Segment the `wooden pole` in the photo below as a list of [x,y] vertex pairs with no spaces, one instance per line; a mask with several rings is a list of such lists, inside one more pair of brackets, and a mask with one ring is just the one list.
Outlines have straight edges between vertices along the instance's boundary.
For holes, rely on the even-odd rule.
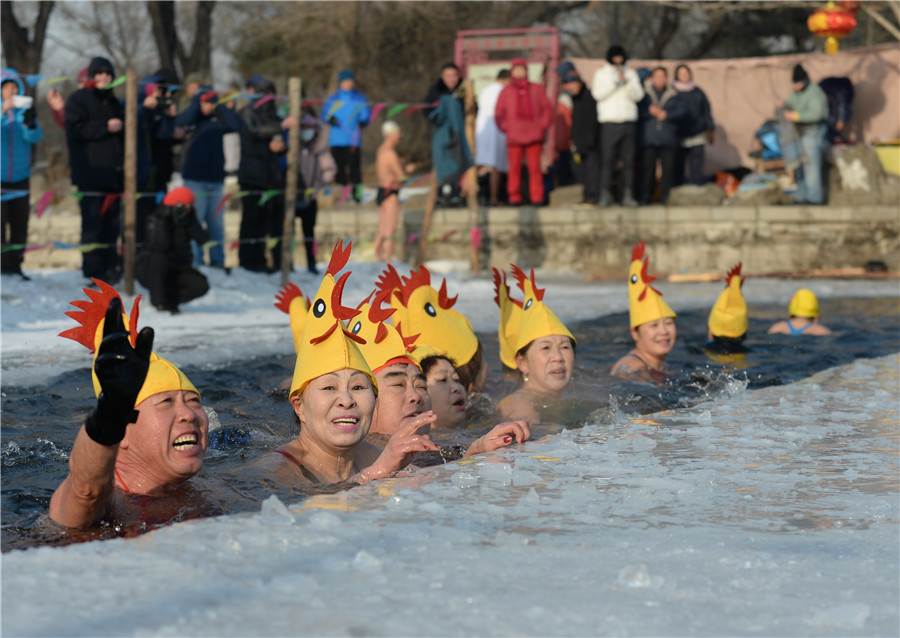
[[466,175],[467,183],[467,201],[470,217],[469,229],[470,251],[470,261],[473,274],[479,270],[478,248],[472,239],[474,229],[479,227],[479,214],[477,198],[478,194],[477,168],[474,163],[475,149],[475,125],[477,108],[474,92],[474,85],[471,79],[466,79],[465,84],[464,104],[465,124],[465,134],[473,160],[473,164],[469,168]]
[[[282,239],[282,260],[281,265],[282,273],[281,282],[284,286],[288,283],[293,263],[293,244],[297,195],[298,173],[298,162],[300,141],[299,125],[289,129],[288,140],[285,204]],[[301,99],[301,79],[297,77],[290,77],[288,86],[289,106],[289,115],[299,122],[300,118]]]
[[136,235],[135,231],[136,211],[136,197],[137,185],[136,181],[137,163],[136,147],[137,143],[137,108],[138,96],[136,71],[129,70],[126,77],[125,130],[124,176],[123,210],[124,218],[124,290],[127,295],[133,295],[134,291]]
[[427,249],[428,237],[430,231],[432,216],[435,208],[438,191],[438,180],[436,170],[433,169],[430,176],[430,188],[426,203],[422,228],[419,240],[418,250],[416,262],[416,266],[420,266],[424,263]]

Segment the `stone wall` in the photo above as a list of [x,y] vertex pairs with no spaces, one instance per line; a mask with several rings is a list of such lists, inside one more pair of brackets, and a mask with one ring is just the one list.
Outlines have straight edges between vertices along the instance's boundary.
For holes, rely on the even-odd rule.
[[[717,273],[742,260],[745,272],[758,274],[804,270],[858,268],[872,260],[883,261],[892,272],[900,271],[900,205],[829,206],[823,207],[785,206],[646,207],[631,209],[617,207],[585,210],[561,204],[542,208],[526,207],[481,209],[476,216],[485,238],[479,252],[481,267],[516,265],[583,272],[588,277],[625,276],[633,243],[643,238],[651,252],[651,271],[659,273]],[[320,210],[316,234],[322,256],[327,253],[339,237],[352,238],[361,256],[370,251],[378,217],[375,208],[345,205],[337,210]],[[467,209],[438,209],[433,216],[427,260],[453,260],[467,265],[470,253],[469,231],[471,214]],[[78,244],[81,218],[75,213],[50,209],[40,220],[31,218],[28,242],[33,245],[57,241]],[[27,252],[24,267],[79,267],[81,254],[74,250],[44,249]],[[400,228],[404,238],[420,230],[424,212],[405,209]],[[226,238],[228,242],[238,239],[239,211],[226,210]],[[399,242],[396,254],[407,261],[413,258],[418,245]],[[237,252],[229,246],[226,251],[228,265],[237,266]],[[305,263],[304,259],[297,250],[295,263]]]

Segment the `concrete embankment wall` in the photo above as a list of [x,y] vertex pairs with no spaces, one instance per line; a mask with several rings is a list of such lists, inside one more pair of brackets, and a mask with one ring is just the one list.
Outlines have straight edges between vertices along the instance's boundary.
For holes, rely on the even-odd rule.
[[[481,267],[517,265],[582,272],[588,277],[625,276],[633,243],[642,239],[648,244],[651,273],[719,273],[742,260],[745,273],[757,274],[811,270],[859,268],[871,260],[883,261],[891,272],[900,271],[900,205],[868,205],[855,207],[755,206],[723,206],[709,207],[676,207],[654,206],[631,209],[617,207],[583,210],[571,206],[483,208],[474,217],[483,237],[479,253]],[[321,262],[326,259],[337,238],[353,238],[358,259],[370,254],[378,217],[375,207],[346,204],[337,210],[320,210],[316,231]],[[474,216],[466,209],[437,209],[433,216],[426,260],[453,260],[467,265],[470,253],[470,227]],[[77,244],[80,238],[80,216],[75,212],[51,211],[40,219],[30,219],[29,245],[40,245],[55,241]],[[39,249],[27,252],[24,267],[80,267],[81,253],[70,249]],[[404,210],[395,257],[413,260],[418,245],[406,240],[421,229],[423,210]],[[239,209],[226,210],[226,243],[237,240],[240,217]],[[237,251],[229,245],[226,251],[228,265],[237,266]],[[296,253],[295,263],[306,264],[301,247]]]

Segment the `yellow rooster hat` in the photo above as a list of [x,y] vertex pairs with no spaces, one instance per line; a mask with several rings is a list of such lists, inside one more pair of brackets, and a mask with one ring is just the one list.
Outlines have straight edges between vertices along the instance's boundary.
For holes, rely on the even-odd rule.
[[361,371],[368,376],[377,394],[377,385],[371,370],[357,344],[365,344],[364,339],[346,330],[342,322],[352,320],[360,311],[341,305],[342,292],[350,273],[345,273],[336,281],[335,276],[348,262],[352,247],[351,242],[344,248],[340,239],[336,244],[325,275],[307,313],[297,348],[297,358],[289,396],[300,395],[311,380],[328,373],[350,368]]
[[649,257],[645,257],[645,242],[639,241],[633,248],[628,280],[630,322],[631,328],[665,317],[676,317],[677,315],[662,298],[662,293],[657,290],[650,285],[657,278],[647,275]]
[[276,295],[275,307],[289,315],[290,322],[293,338],[295,348],[295,352],[299,353],[303,327],[307,317],[310,305],[309,298],[304,296],[301,290],[293,283],[289,281]]
[[722,337],[737,338],[747,333],[748,325],[748,319],[747,306],[741,291],[743,280],[741,273],[742,264],[738,263],[726,275],[726,288],[719,296],[710,314],[708,321],[709,330],[714,337]]
[[[396,310],[382,306],[390,292],[382,292],[377,294],[373,291],[357,308],[360,314],[348,324],[352,334],[362,337],[366,342],[359,347],[374,375],[386,366],[398,363],[410,363],[420,368],[418,361],[412,354],[417,335],[404,338],[396,327],[385,322]],[[370,302],[374,294],[374,301]]]
[[511,265],[511,272],[524,296],[522,304],[520,326],[516,338],[513,355],[513,367],[515,367],[515,354],[535,340],[546,336],[555,335],[565,336],[575,341],[575,337],[543,301],[545,290],[536,286],[533,268],[529,278],[517,265]]
[[[98,349],[102,340],[106,312],[112,299],[121,298],[116,290],[107,283],[97,279],[93,279],[99,290],[83,288],[90,300],[75,300],[70,303],[80,310],[67,311],[65,314],[80,323],[80,326],[61,332],[59,336],[71,339],[85,346],[96,358]],[[187,390],[199,393],[196,388],[178,367],[169,361],[160,357],[155,353],[151,353],[149,367],[143,384],[135,402],[135,407],[149,397],[160,392]],[[130,315],[123,313],[124,326],[129,332],[129,339],[133,348],[137,340],[140,294],[134,301]],[[92,367],[92,376],[95,395],[99,396],[101,389],[100,383]]]
[[389,294],[390,304],[396,311],[392,319],[395,326],[401,326],[401,334],[418,335],[417,344],[434,348],[438,353],[446,355],[455,361],[458,367],[464,365],[470,361],[478,349],[478,340],[467,318],[452,308],[458,297],[448,298],[445,278],[439,291],[431,287],[431,275],[425,265],[402,279],[390,264],[377,280],[377,292]]
[[522,320],[522,302],[511,297],[506,272],[493,267],[493,279],[495,294],[494,300],[500,310],[500,321],[498,329],[499,351],[501,361],[507,368],[516,369],[515,357],[517,340]]

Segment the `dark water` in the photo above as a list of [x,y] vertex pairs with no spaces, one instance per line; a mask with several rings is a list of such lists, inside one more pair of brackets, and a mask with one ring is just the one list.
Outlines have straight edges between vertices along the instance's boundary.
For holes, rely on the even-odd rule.
[[[727,397],[730,392],[791,383],[821,370],[862,358],[877,357],[900,350],[900,299],[896,298],[824,299],[820,305],[834,336],[797,338],[784,335],[766,336],[768,325],[783,317],[783,305],[752,305],[746,356],[713,359],[701,349],[706,339],[706,313],[685,312],[678,315],[678,343],[666,362],[674,377],[662,385],[623,382],[607,375],[613,363],[631,348],[627,312],[569,326],[578,340],[576,368],[568,398],[544,410],[545,420],[555,424],[534,427],[535,436],[588,422],[610,423],[623,414],[643,414],[693,405],[706,400]],[[60,529],[45,519],[50,496],[67,472],[68,455],[77,430],[95,403],[88,368],[60,374],[41,387],[2,387],[2,551],[47,543],[61,544],[93,538],[131,535],[145,531],[151,526],[128,527],[111,522],[98,531],[76,533]],[[258,484],[248,485],[228,474],[250,459],[296,436],[298,430],[284,390],[275,390],[293,372],[294,356],[284,355],[242,360],[213,368],[185,366],[185,371],[202,393],[204,405],[215,409],[222,427],[213,430],[204,470],[194,481],[199,490],[213,495],[211,507],[179,511],[176,518],[191,518],[229,511],[259,510],[259,500],[274,492],[286,502],[295,502],[306,494]],[[470,411],[475,423],[489,424],[493,403],[515,389],[515,379],[505,377],[499,363],[496,333],[480,335],[491,370],[484,396],[475,397]],[[485,431],[482,427],[454,433],[432,433],[439,443],[465,445]]]

